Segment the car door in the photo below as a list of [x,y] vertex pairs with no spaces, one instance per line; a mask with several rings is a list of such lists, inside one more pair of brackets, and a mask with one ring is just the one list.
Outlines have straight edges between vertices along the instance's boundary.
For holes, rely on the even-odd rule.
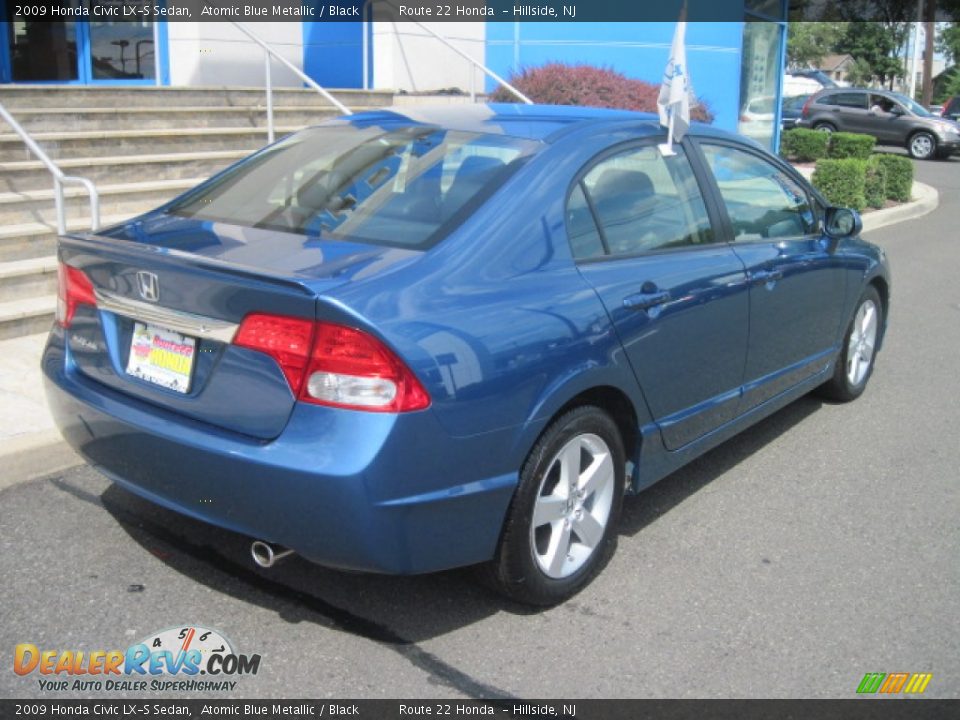
[[838,129],[842,131],[872,134],[871,123],[872,118],[868,115],[867,94],[863,92],[840,92],[831,96],[833,102],[830,109]]
[[905,142],[909,129],[906,111],[898,103],[882,94],[871,93],[869,97],[869,108],[864,132],[874,136],[880,143],[894,143],[899,144]]
[[667,448],[676,450],[736,416],[747,346],[748,292],[743,263],[726,243],[715,243],[716,206],[709,211],[685,149],[677,144],[676,154],[664,157],[654,141],[630,145],[600,157],[585,168],[570,192],[567,208],[568,237],[581,274],[596,291],[607,310]]
[[710,140],[700,144],[730,224],[734,251],[744,262],[750,287],[750,329],[741,413],[781,393],[823,369],[836,353],[844,302],[845,274],[829,240],[822,233],[816,205],[801,181],[772,158],[738,144]]

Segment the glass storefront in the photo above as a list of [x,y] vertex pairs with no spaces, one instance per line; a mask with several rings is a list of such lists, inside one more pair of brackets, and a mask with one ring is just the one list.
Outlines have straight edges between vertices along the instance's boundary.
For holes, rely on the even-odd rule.
[[95,8],[102,0],[73,0],[67,4],[75,8],[83,7],[87,10],[86,19],[55,21],[14,19],[15,4],[10,0],[0,0],[0,25],[6,36],[0,40],[0,80],[7,82],[75,82],[86,83],[105,82],[154,83],[157,75],[156,28],[153,21],[96,21]]
[[740,114],[738,128],[740,133],[756,140],[769,149],[775,150],[774,143],[777,136],[776,130],[781,66],[781,49],[783,26],[780,22],[753,21],[748,20],[744,25],[740,94]]

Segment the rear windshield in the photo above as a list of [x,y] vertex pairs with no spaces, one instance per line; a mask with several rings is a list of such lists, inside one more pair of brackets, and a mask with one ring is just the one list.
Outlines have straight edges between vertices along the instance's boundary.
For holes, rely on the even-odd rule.
[[302,131],[268,148],[171,206],[167,211],[174,215],[300,234],[318,239],[345,239],[379,245],[425,248],[440,240],[503,182],[540,143],[511,137],[446,130],[431,126],[415,126],[386,130],[380,127],[325,126]]

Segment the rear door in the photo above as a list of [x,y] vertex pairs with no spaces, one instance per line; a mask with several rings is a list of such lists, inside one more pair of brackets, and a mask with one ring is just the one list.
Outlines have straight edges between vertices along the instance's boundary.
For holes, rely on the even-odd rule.
[[830,110],[840,131],[873,134],[873,118],[869,116],[869,109],[867,103],[867,94],[862,92],[841,92],[833,94]]
[[727,244],[714,242],[715,207],[708,212],[685,147],[676,146],[677,154],[665,158],[653,141],[625,146],[602,155],[585,168],[568,199],[567,218],[568,236],[582,276],[595,288],[613,322],[667,448],[678,449],[734,417],[738,403],[746,352],[748,321],[748,294],[743,263]]
[[828,239],[821,232],[816,207],[801,183],[774,160],[741,145],[710,140],[699,144],[715,180],[734,234],[732,247],[745,264],[750,285],[750,332],[741,413],[786,390],[824,368],[836,350],[844,302],[845,276],[841,263],[831,251]]

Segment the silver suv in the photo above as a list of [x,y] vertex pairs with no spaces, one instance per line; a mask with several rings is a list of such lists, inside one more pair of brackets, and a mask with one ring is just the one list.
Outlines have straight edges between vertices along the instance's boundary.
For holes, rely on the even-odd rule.
[[846,87],[825,89],[811,96],[804,106],[797,126],[827,132],[842,131],[874,135],[879,145],[895,145],[905,147],[912,157],[919,159],[943,158],[960,151],[960,124],[938,117],[904,95],[887,91]]

